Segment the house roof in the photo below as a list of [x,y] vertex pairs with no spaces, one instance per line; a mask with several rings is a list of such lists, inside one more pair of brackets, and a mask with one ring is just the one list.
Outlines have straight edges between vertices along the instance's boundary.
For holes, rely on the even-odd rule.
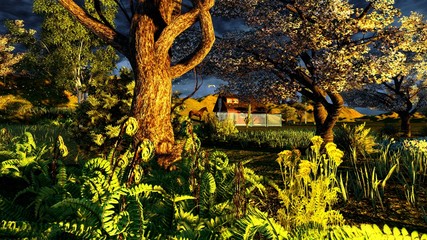
[[250,103],[251,105],[252,112],[260,112],[265,113],[267,108],[263,105],[258,103],[251,103],[243,101],[240,100],[238,96],[232,95],[222,95],[218,96],[218,97],[214,107],[213,112],[240,112],[244,113],[248,112],[248,108]]

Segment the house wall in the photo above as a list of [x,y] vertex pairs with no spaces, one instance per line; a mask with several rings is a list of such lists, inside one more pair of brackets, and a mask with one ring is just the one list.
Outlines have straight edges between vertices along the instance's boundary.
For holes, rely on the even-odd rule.
[[[282,125],[282,118],[281,114],[251,114],[251,119],[249,123],[249,126],[254,126],[275,127],[281,127]],[[248,115],[247,113],[223,113],[217,112],[216,115],[220,121],[222,121],[228,118],[232,119],[234,122],[236,127],[237,126],[246,126],[245,118],[246,119]]]

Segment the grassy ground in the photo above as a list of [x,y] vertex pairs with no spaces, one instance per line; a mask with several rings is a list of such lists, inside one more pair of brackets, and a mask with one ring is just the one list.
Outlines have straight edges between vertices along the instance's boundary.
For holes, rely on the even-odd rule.
[[[255,131],[280,130],[298,130],[302,129],[315,131],[315,126],[312,122],[305,124],[285,124],[281,127],[248,127],[250,128],[242,127],[238,127],[238,131],[250,131],[257,130]],[[386,128],[392,131],[398,132],[400,128],[400,123],[398,119],[389,119],[381,121],[366,121],[366,128],[370,128],[374,132],[379,133]],[[426,136],[427,132],[427,119],[414,119],[411,123],[412,132],[413,136]],[[336,126],[338,127],[343,124],[352,125],[358,124],[362,124],[364,122],[338,122]]]

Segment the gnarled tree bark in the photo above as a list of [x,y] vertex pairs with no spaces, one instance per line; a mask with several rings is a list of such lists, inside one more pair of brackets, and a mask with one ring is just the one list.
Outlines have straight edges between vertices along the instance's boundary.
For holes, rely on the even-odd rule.
[[413,114],[412,114],[407,111],[400,111],[398,112],[397,112],[400,119],[400,129],[404,137],[411,137],[412,135],[411,126],[410,121],[413,116]]
[[[138,120],[139,128],[134,140],[136,146],[141,140],[148,139],[154,143],[159,165],[169,168],[173,162],[180,159],[181,149],[175,142],[171,121],[170,112],[171,108],[172,80],[192,69],[203,60],[210,50],[214,42],[215,38],[211,16],[209,10],[214,6],[214,0],[192,0],[192,8],[184,14],[181,10],[181,1],[159,0],[132,0],[130,5],[131,9],[126,13],[130,22],[130,27],[128,35],[121,34],[109,24],[102,21],[87,12],[73,0],[59,0],[59,3],[83,25],[126,57],[129,61],[134,72],[135,82],[134,95],[132,105],[132,115]],[[171,63],[170,49],[176,38],[187,29],[199,21],[202,34],[202,39],[197,49],[175,65]]]

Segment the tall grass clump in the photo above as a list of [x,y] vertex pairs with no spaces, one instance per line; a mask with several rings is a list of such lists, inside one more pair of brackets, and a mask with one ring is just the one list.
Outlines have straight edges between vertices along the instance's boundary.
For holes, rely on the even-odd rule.
[[288,230],[306,225],[313,224],[323,229],[333,225],[341,225],[345,222],[343,216],[331,207],[338,201],[340,189],[337,179],[337,168],[342,162],[343,152],[337,148],[334,143],[326,143],[326,153],[321,153],[321,148],[323,141],[318,135],[311,139],[312,144],[305,159],[298,150],[285,150],[279,153],[277,160],[279,164],[282,177],[282,183],[275,186],[282,206],[277,212],[280,223]]
[[426,139],[399,139],[401,140],[388,139],[379,144],[377,152],[363,157],[362,162],[354,148],[351,155],[352,170],[348,172],[350,181],[348,181],[347,188],[354,196],[356,200],[369,199],[374,210],[378,203],[384,211],[385,193],[388,181],[394,184],[402,187],[397,189],[403,189],[402,196],[405,196],[408,203],[422,211],[422,206],[418,206],[418,201],[419,193],[426,192],[427,174],[427,143]]
[[239,132],[235,125],[234,120],[230,118],[221,121],[213,114],[209,114],[207,117],[207,121],[202,125],[198,132],[199,135],[206,140],[210,141],[211,142],[226,142],[235,135]]
[[375,136],[371,134],[371,128],[365,128],[365,123],[354,126],[352,126],[345,124],[341,125],[340,127],[336,129],[334,133],[335,135],[335,141],[340,149],[344,150],[347,153],[351,153],[354,151],[359,156],[367,157],[369,155],[378,151],[376,148],[377,144],[376,141]]
[[407,201],[412,205],[416,207],[423,207],[418,205],[418,201],[419,193],[422,192],[427,193],[427,138],[419,138],[417,139],[402,139],[398,141],[392,141],[391,144],[390,151],[396,153],[397,157],[391,160],[399,163],[399,181],[403,184]]
[[282,149],[299,149],[304,150],[308,148],[310,144],[310,139],[314,136],[314,132],[310,131],[302,130],[267,130],[265,131],[241,131],[227,138],[227,143],[246,148],[247,147],[263,148]]

